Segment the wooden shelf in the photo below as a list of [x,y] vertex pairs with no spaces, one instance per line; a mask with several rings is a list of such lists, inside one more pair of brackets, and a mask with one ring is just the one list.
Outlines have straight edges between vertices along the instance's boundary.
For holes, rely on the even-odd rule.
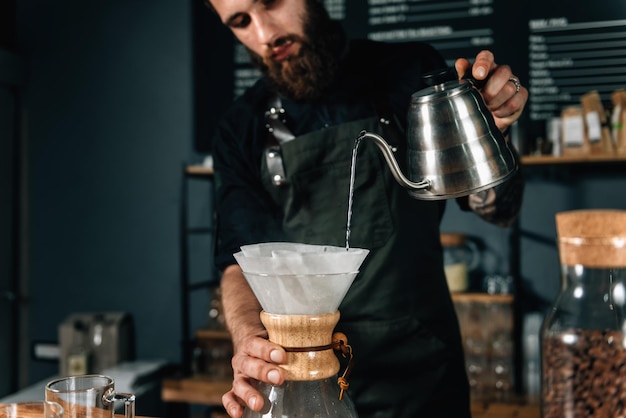
[[200,329],[196,331],[195,335],[198,340],[225,340],[230,341],[231,337],[228,331],[224,330],[206,329]]
[[186,173],[192,175],[203,175],[210,176],[214,174],[214,170],[213,167],[209,167],[201,165],[191,165],[186,167]]
[[485,304],[494,303],[511,304],[513,301],[513,295],[509,294],[499,294],[477,293],[452,293],[451,295],[454,302],[470,302],[481,303]]
[[600,154],[591,154],[587,155],[552,156],[521,156],[522,165],[542,165],[565,164],[590,163],[613,163],[626,162],[626,155]]
[[193,376],[193,377],[174,379],[166,379],[162,382],[161,399],[165,402],[185,403],[205,405],[222,405],[222,395],[230,390],[232,386],[232,379],[215,379],[208,376]]

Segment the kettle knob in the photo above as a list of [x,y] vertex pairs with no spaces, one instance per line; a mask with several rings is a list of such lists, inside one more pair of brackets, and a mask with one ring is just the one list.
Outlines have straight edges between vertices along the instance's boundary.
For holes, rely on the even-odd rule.
[[450,81],[458,80],[458,73],[454,67],[450,67],[441,69],[429,72],[422,75],[422,79],[425,84],[430,87]]
[[452,81],[463,80],[468,80],[475,88],[479,89],[483,87],[487,80],[476,80],[471,75],[471,67],[461,78],[459,75],[454,66],[446,68],[440,69],[426,73],[421,77],[423,82],[428,86],[431,87]]

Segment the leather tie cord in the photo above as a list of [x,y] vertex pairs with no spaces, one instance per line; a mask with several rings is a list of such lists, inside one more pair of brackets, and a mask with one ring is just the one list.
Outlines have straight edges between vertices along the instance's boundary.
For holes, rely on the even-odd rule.
[[340,387],[340,391],[339,400],[342,400],[344,392],[349,388],[349,384],[347,379],[352,369],[353,365],[353,356],[352,347],[347,344],[347,337],[342,333],[333,333],[333,348],[338,351],[341,351],[342,356],[348,359],[348,363],[344,372],[338,379],[338,383]]
[[348,359],[348,363],[342,375],[338,379],[338,383],[340,390],[339,400],[343,399],[344,392],[350,387],[347,379],[353,367],[353,356],[352,347],[347,344],[347,337],[342,333],[337,332],[333,334],[332,343],[324,346],[304,347],[282,347],[287,352],[299,352],[322,351],[330,349],[341,352],[342,357]]

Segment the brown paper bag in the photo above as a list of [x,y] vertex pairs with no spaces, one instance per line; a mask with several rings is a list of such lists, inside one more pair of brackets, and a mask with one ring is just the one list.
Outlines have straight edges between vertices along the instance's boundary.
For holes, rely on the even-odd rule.
[[585,119],[585,125],[587,136],[590,146],[590,152],[593,154],[613,154],[613,147],[611,139],[611,135],[606,113],[598,92],[594,90],[581,96],[581,102]]

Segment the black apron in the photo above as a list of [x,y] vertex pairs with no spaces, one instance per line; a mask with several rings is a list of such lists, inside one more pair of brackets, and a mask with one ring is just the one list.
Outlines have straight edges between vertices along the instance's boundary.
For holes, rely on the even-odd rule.
[[[380,151],[373,142],[363,140],[359,148],[351,227],[350,247],[370,249],[370,253],[339,309],[341,318],[336,330],[346,333],[354,354],[354,367],[349,378],[349,395],[354,401],[361,418],[469,417],[469,393],[457,320],[443,273],[442,251],[439,242],[439,224],[443,211],[443,203],[422,201],[411,198],[393,177]],[[344,246],[346,228],[351,158],[353,146],[360,131],[364,129],[382,135],[389,143],[398,147],[397,161],[406,173],[404,137],[394,123],[384,125],[377,117],[351,122],[303,135],[280,145],[287,183],[280,187],[274,186],[266,162],[261,163],[264,186],[283,210],[283,228],[288,241],[311,244]]]

